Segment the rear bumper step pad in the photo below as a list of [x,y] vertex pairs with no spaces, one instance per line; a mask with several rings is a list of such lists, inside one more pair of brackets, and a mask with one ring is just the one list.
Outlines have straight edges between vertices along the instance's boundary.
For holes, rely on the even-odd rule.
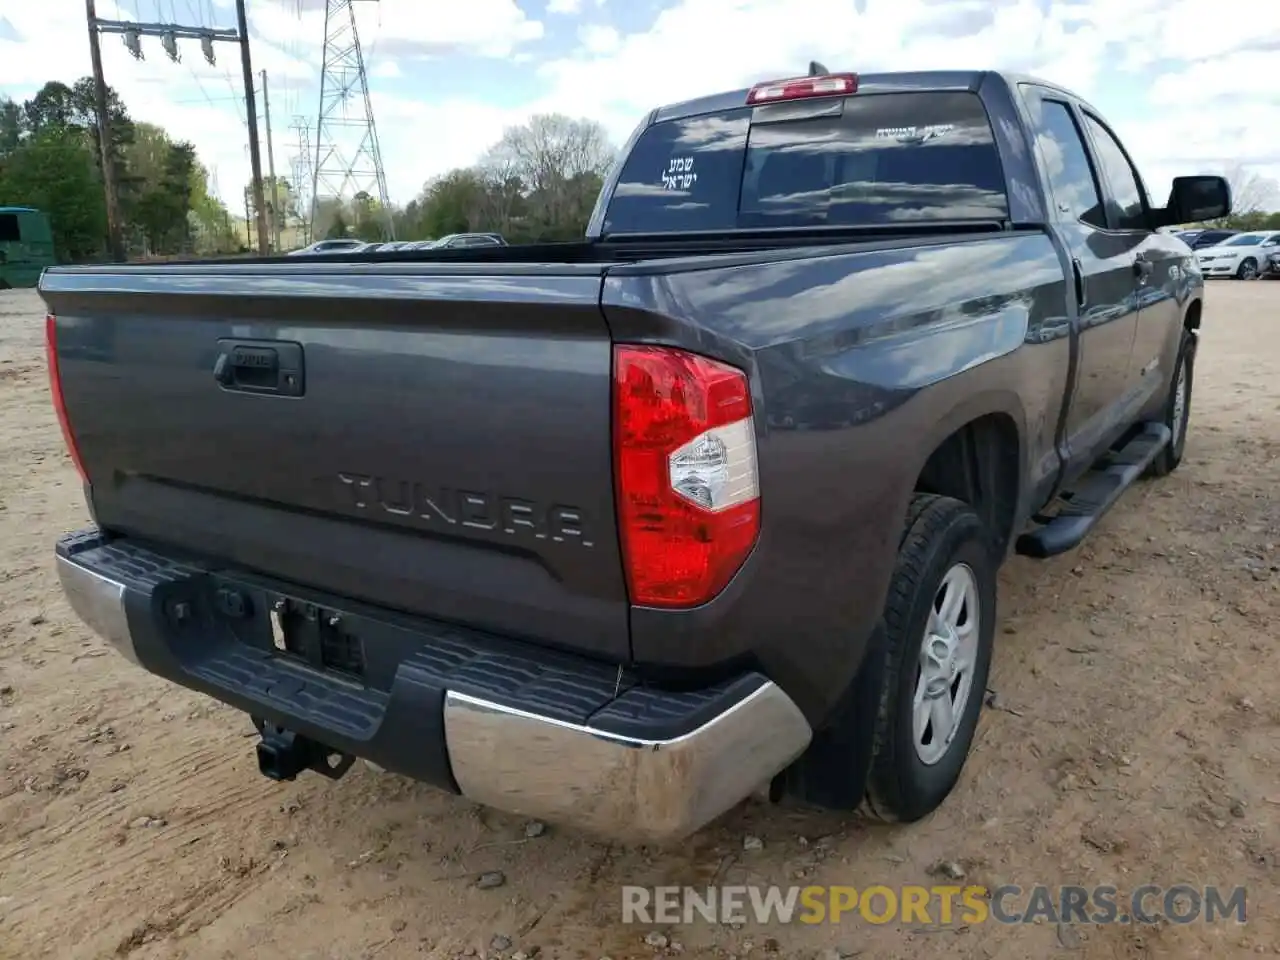
[[[79,617],[138,666],[330,748],[509,812],[567,824],[614,840],[649,842],[686,837],[765,783],[804,751],[811,729],[791,698],[768,679],[754,672],[704,690],[671,692],[640,685],[614,667],[472,631],[339,601],[125,540],[109,540],[93,530],[65,536],[57,545],[57,567],[64,591]],[[357,649],[342,658],[349,671],[358,662],[361,675],[326,668],[326,662],[280,651],[271,613],[287,606],[319,617]]]

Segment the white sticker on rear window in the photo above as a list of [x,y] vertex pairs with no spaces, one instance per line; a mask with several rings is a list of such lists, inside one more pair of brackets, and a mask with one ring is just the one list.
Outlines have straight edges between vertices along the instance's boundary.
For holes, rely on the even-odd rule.
[[940,137],[954,130],[955,124],[932,124],[921,126],[885,127],[877,129],[875,135],[877,139],[894,139],[902,143],[920,143]]
[[667,170],[661,175],[662,185],[667,190],[689,190],[697,181],[697,174],[694,169],[694,156],[683,156],[670,158]]

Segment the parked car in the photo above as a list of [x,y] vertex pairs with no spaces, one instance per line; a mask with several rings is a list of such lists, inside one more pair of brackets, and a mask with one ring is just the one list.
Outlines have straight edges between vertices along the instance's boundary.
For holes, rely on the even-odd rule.
[[318,241],[298,250],[292,251],[287,255],[294,256],[321,254],[332,254],[353,252],[367,245],[364,241],[352,238],[339,238]]
[[1244,280],[1256,279],[1260,274],[1262,266],[1273,252],[1280,248],[1280,231],[1253,231],[1238,233],[1216,246],[1199,249],[1195,251],[1200,268],[1206,277],[1223,276]]
[[1186,242],[1193,250],[1215,246],[1236,235],[1239,231],[1228,229],[1195,229],[1178,232],[1178,236]]
[[1123,146],[1097,110],[1061,86],[996,72],[818,73],[655,109],[639,125],[601,191],[584,242],[427,253],[409,263],[327,257],[298,282],[279,262],[52,268],[43,278],[54,405],[96,524],[57,543],[57,570],[74,611],[143,669],[232,705],[255,719],[261,773],[287,780],[309,769],[337,777],[358,757],[491,806],[624,840],[668,840],[689,834],[755,791],[912,822],[934,810],[954,787],[974,737],[996,636],[997,568],[1011,552],[1043,559],[1073,549],[1139,477],[1169,474],[1183,458],[1205,284],[1187,245],[1157,229],[1229,214],[1229,191],[1222,177],[1178,177],[1166,204],[1155,206]]
[[470,247],[507,246],[505,239],[498,233],[465,233],[448,235],[431,243],[428,249],[445,249]]

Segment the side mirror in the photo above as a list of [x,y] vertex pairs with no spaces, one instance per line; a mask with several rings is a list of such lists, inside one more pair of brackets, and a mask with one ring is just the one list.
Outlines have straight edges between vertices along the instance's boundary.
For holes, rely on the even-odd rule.
[[1216,219],[1228,216],[1231,212],[1232,202],[1230,186],[1224,177],[1210,175],[1174,177],[1168,203],[1160,218],[1166,224],[1182,224]]

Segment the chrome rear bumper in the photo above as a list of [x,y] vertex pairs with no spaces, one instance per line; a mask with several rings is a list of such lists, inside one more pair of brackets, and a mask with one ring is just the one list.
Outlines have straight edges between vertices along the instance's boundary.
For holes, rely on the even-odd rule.
[[[140,569],[122,573],[120,563],[92,562],[97,549],[57,556],[58,575],[75,614],[133,662],[154,673],[287,727],[337,751],[366,757],[376,764],[459,792],[478,803],[520,815],[535,817],[622,842],[663,842],[684,838],[734,806],[798,758],[811,740],[811,728],[796,704],[775,684],[762,677],[739,686],[744,692],[684,729],[649,738],[573,723],[448,687],[431,692],[411,666],[399,671],[390,691],[368,695],[374,712],[367,732],[326,724],[322,710],[290,712],[279,690],[292,684],[308,685],[309,703],[322,702],[330,684],[346,684],[332,695],[352,698],[351,683],[308,672],[257,650],[234,654],[259,672],[241,684],[228,685],[237,672],[179,658],[166,645],[164,623],[154,620],[158,604],[140,601],[168,570]],[[434,751],[448,757],[438,768],[420,758]],[[426,713],[443,709],[442,721],[423,719]],[[437,736],[443,743],[423,742],[424,736]],[[139,594],[139,602],[129,604],[130,591]]]
[[592,833],[628,841],[661,841],[685,837],[740,802],[798,757],[810,741],[811,729],[796,705],[774,683],[767,682],[745,698],[688,734],[668,740],[636,740],[523,713],[450,691],[445,702],[446,739],[453,772],[464,795],[480,803],[514,813],[572,824]]

